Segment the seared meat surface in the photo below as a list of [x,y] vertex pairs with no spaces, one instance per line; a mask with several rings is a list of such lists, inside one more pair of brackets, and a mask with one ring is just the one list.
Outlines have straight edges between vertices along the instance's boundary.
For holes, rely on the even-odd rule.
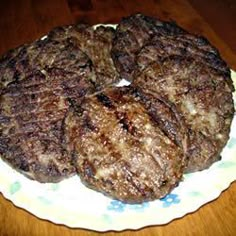
[[183,34],[185,31],[181,28],[175,24],[171,22],[164,22],[157,19],[140,14],[136,14],[122,19],[122,21],[118,25],[116,30],[115,39],[113,40],[112,55],[115,64],[122,77],[130,81],[132,81],[138,68],[136,56],[139,52],[154,36],[158,37],[164,35],[176,35]]
[[[56,182],[75,174],[75,169],[72,165],[70,156],[63,145],[64,133],[63,135],[64,120],[70,107],[72,98],[78,100],[93,88],[86,79],[77,73],[67,72],[60,69],[53,68],[43,72],[37,71],[21,81],[12,81],[7,87],[2,90],[0,98],[0,118],[1,122],[0,129],[0,151],[1,157],[16,169],[31,178],[41,182]],[[86,73],[90,74],[89,67],[87,72],[83,67],[83,74]]]
[[200,62],[207,64],[208,66],[220,71],[222,73],[229,75],[230,71],[225,62],[221,59],[219,54],[217,50],[212,46],[209,43],[206,39],[200,36],[191,35],[186,33],[181,35],[160,36],[156,36],[151,39],[139,52],[136,57],[137,62],[139,70],[141,70],[151,63],[162,60],[167,57],[174,55],[185,57],[191,57]]
[[[180,124],[182,124],[187,133],[187,143],[185,139],[182,145],[188,160],[185,172],[198,171],[209,167],[214,162],[220,159],[220,153],[229,138],[229,133],[234,111],[232,96],[232,85],[229,77],[210,67],[191,58],[186,58],[175,56],[167,59],[160,63],[153,63],[145,68],[134,81],[132,86],[146,95],[151,103],[160,96],[164,97],[170,104],[174,104],[175,109],[179,115]],[[170,133],[164,126],[164,132]],[[154,109],[153,114],[156,114]]]
[[111,53],[112,43],[115,33],[115,29],[109,26],[105,27],[104,26],[92,27],[87,25],[81,24],[72,26],[55,28],[49,35],[51,39],[58,40],[63,40],[65,37],[68,38],[76,44],[80,49],[83,52],[89,57],[94,68],[96,76],[94,82],[98,90],[107,86],[113,85],[120,80],[120,76],[115,67],[113,61],[111,57]]
[[76,173],[71,161],[71,157],[67,152],[63,143],[64,136],[63,132],[64,128],[64,120],[70,108],[76,109],[74,104],[83,98],[86,94],[90,94],[103,87],[117,82],[119,78],[110,55],[110,51],[114,34],[114,29],[109,27],[99,27],[95,29],[91,27],[83,25],[70,25],[72,26],[59,27],[54,29],[43,39],[38,40],[30,44],[27,44],[9,52],[2,57],[0,67],[1,78],[0,83],[0,153],[3,159],[9,163],[16,169],[31,178],[41,182],[56,182]]
[[188,172],[200,170],[207,168],[215,161],[220,159],[220,153],[229,138],[230,125],[233,117],[234,110],[232,97],[233,85],[230,76],[230,71],[227,65],[222,59],[217,49],[210,44],[204,37],[191,34],[183,30],[174,24],[172,24],[138,14],[123,19],[117,27],[116,36],[113,42],[112,55],[116,66],[122,77],[132,81],[132,86],[145,95],[145,100],[149,100],[149,111],[151,108],[151,114],[159,116],[158,121],[162,126],[163,130],[169,137],[173,136],[173,132],[168,125],[168,117],[161,119],[157,102],[160,103],[160,99],[170,104],[171,109],[175,110],[174,114],[178,116],[178,131],[173,138],[177,141],[178,145],[184,148],[185,154],[189,160],[185,171]]
[[182,150],[159,128],[158,123],[153,120],[145,108],[140,102],[140,97],[136,95],[128,88],[111,88],[97,94],[87,97],[80,106],[80,113],[70,112],[65,121],[67,144],[68,149],[72,153],[78,173],[84,184],[95,190],[100,191],[116,199],[131,203],[136,203],[163,197],[178,184],[182,177],[184,162],[184,156]]
[[96,76],[89,57],[78,48],[69,38],[58,41],[48,37],[43,40],[39,40],[28,45],[24,45],[9,53],[2,58],[0,67],[1,75],[0,106],[0,151],[1,157],[16,169],[31,178],[41,182],[56,182],[75,174],[75,169],[71,163],[71,158],[66,151],[63,145],[63,129],[65,117],[70,107],[73,106],[72,100],[79,100],[87,94],[95,91],[94,82]]
[[112,55],[116,66],[122,77],[131,81],[136,78],[137,74],[152,62],[159,61],[166,57],[173,55],[177,55],[187,57],[191,56],[196,60],[201,61],[207,64],[211,67],[221,71],[223,73],[229,75],[230,71],[225,62],[221,58],[217,49],[210,44],[206,38],[188,33],[178,26],[170,22],[165,22],[139,14],[137,14],[123,19],[117,27],[116,36],[113,42]]

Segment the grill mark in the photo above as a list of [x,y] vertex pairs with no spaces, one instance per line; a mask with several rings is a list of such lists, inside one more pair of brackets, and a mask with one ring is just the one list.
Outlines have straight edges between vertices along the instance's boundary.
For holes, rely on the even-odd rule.
[[[74,95],[72,96],[68,96],[68,98],[64,97],[64,99],[61,95],[49,94],[48,96],[40,97],[39,97],[35,94],[33,92],[29,98],[21,98],[25,100],[21,101],[15,99],[10,103],[14,103],[15,105],[12,104],[11,108],[14,110],[14,116],[20,115],[22,113],[19,111],[19,106],[16,104],[21,103],[18,105],[23,106],[23,109],[21,107],[20,110],[24,110],[24,113],[28,113],[34,111],[36,115],[37,113],[38,115],[37,110],[40,110],[40,112],[49,111],[44,109],[42,110],[40,108],[46,104],[53,106],[58,106],[59,101],[56,100],[59,98],[63,98],[64,100],[64,109],[67,109],[68,105],[65,103],[68,101],[67,99],[73,100],[71,99],[77,99],[78,101],[78,96]],[[74,110],[76,111],[80,110],[78,108]],[[56,104],[53,104],[53,102],[56,102]],[[74,108],[76,107],[74,104]],[[24,96],[24,95],[25,94],[21,95]],[[9,98],[12,99],[12,97]],[[40,101],[37,100],[40,99]],[[61,104],[63,104],[62,101]],[[59,112],[61,110],[60,108]],[[25,103],[25,107],[24,105]]]
[[[150,107],[149,101],[148,97],[136,88],[134,88],[136,87],[132,88],[131,92],[134,97],[142,102],[146,108],[147,113],[150,119],[150,122],[153,123],[157,124],[157,127],[163,135],[167,137],[168,139],[173,141],[176,145],[175,141],[177,140],[172,140],[169,134],[163,130],[163,126],[158,125],[155,120],[150,113],[151,112]],[[151,152],[150,153],[146,147],[146,145],[139,145],[142,150],[142,152],[144,152],[152,158],[157,167],[158,168],[163,170],[163,168],[157,160],[155,156]],[[165,99],[159,98],[158,97],[158,101],[168,107],[173,113],[173,114],[178,122],[181,122],[176,110],[173,111],[173,106],[167,102],[166,101]],[[157,155],[161,157],[161,155],[160,151],[156,149]],[[134,130],[134,134],[138,132],[137,131],[133,125]],[[180,146],[180,144],[176,146],[178,146],[182,147],[182,143]],[[177,139],[180,137],[176,137],[175,135],[175,139]],[[135,140],[139,142],[139,139]],[[133,124],[130,121],[131,125]],[[177,125],[181,125],[180,123]]]
[[118,151],[116,147],[118,146],[113,144],[109,138],[109,137],[106,136],[105,133],[102,133],[98,139],[100,142],[101,140],[102,146],[103,146],[107,148],[110,154],[113,154],[111,155],[117,159],[117,160],[122,158],[122,154]]
[[70,106],[76,114],[78,116],[82,116],[84,111],[84,110],[76,101],[71,98],[73,97],[68,97],[67,100],[68,101]]
[[[47,88],[48,86],[48,84],[44,83],[45,84],[34,85],[29,87],[30,89],[30,91],[28,91],[28,87],[26,90],[25,88],[21,86],[17,86],[9,88],[9,89],[13,89],[13,92],[12,90],[4,92],[6,93],[4,94],[10,94],[10,95],[15,97],[25,95],[30,95],[35,94],[39,95],[40,94],[44,94],[47,92],[53,92],[53,94],[56,95],[54,92],[55,91],[61,92],[65,92],[68,90],[74,91],[73,90],[81,91],[88,88],[85,85],[84,89],[82,86],[79,90],[78,87],[78,83],[75,78],[73,82],[77,84],[75,85],[69,86],[65,88],[61,87],[63,86],[62,82],[59,81],[61,80],[55,81],[59,83],[57,87],[53,86],[53,91],[51,88]],[[40,88],[44,88],[43,90]],[[19,89],[21,90],[19,93]],[[39,87],[37,86],[42,85]],[[46,90],[45,88],[46,86]],[[17,91],[14,91],[15,90]]]
[[[109,155],[111,155],[117,160],[122,158],[123,156],[118,147],[118,150],[117,148],[117,144],[113,142],[110,138],[105,135],[102,130],[99,130],[100,123],[97,124],[98,126],[93,125],[92,128],[90,123],[91,121],[91,118],[87,115],[84,120],[84,122],[89,129],[93,131],[97,132],[98,135],[96,139],[100,144],[98,144],[104,148],[107,148]],[[117,119],[117,111],[113,111],[111,115],[112,116],[111,119]],[[110,108],[110,103],[112,103],[112,106],[115,110],[115,107],[112,102],[110,98],[105,95],[106,99],[108,98],[109,100],[108,104]],[[103,102],[100,103],[101,108],[98,110],[101,110],[101,112],[107,112],[102,110],[104,109]],[[124,136],[122,137],[127,136],[127,131],[125,128],[125,133],[121,134]],[[120,126],[118,127],[117,125],[112,129],[119,128]],[[119,122],[115,122],[116,124],[121,123]],[[101,97],[104,98],[104,96]],[[88,122],[89,120],[90,122]],[[98,104],[99,106],[99,103]],[[127,144],[128,146],[128,143]]]
[[[6,158],[10,158],[13,153],[19,161],[23,160],[23,154],[25,154],[25,158],[27,162],[32,159],[37,159],[37,150],[30,150],[28,143],[33,139],[41,142],[43,137],[55,140],[51,146],[47,141],[44,143],[49,145],[48,151],[59,150],[55,145],[59,145],[64,141],[60,141],[63,137],[63,130],[64,120],[70,107],[66,97],[71,97],[75,98],[86,93],[90,84],[85,80],[89,71],[86,71],[87,64],[81,65],[82,70],[76,68],[77,62],[83,60],[78,59],[76,54],[73,58],[67,58],[75,61],[75,65],[68,65],[72,67],[64,72],[77,69],[80,73],[69,74],[63,75],[58,78],[53,75],[48,73],[48,68],[46,64],[52,64],[48,61],[53,58],[53,54],[52,47],[48,47],[40,49],[40,55],[35,56],[37,50],[31,47],[25,52],[22,51],[19,59],[13,66],[14,71],[9,71],[3,68],[3,76],[9,74],[8,81],[13,80],[15,84],[5,85],[4,94],[1,88],[1,100],[6,101],[6,107],[0,111],[0,113],[7,114],[9,113],[12,118],[12,124],[16,125],[12,130],[15,134],[10,137],[6,152]],[[60,170],[61,166],[54,165],[54,163],[47,164],[38,159],[37,161],[39,164],[38,172],[34,170],[31,172],[32,178],[41,181],[57,181],[57,178],[50,178],[53,176],[67,175],[66,169]],[[22,157],[15,154],[12,146],[16,144],[18,145],[23,144],[29,150],[22,150]],[[45,69],[47,76],[43,75],[38,78],[35,74],[36,69]],[[28,51],[31,60],[29,63],[34,65],[27,65],[34,68],[26,69],[25,58]],[[59,66],[63,65],[66,58],[58,55],[60,61]],[[9,117],[3,119],[0,114],[1,121],[7,121],[11,118]],[[50,58],[41,53],[43,51],[47,52]],[[68,83],[64,84],[61,82],[68,78]],[[28,170],[26,165],[19,169]],[[69,53],[70,49],[65,48],[66,53]],[[58,96],[63,98],[56,102]],[[8,127],[4,127],[3,131],[6,132]],[[3,134],[2,129],[0,131],[1,137]],[[59,154],[55,153],[57,159]],[[0,136],[0,146],[2,142]],[[24,61],[18,61],[23,58]],[[21,77],[17,76],[19,72]],[[54,153],[51,154],[53,159]],[[61,138],[59,133],[61,130]],[[19,83],[16,82],[19,78]],[[18,133],[23,131],[23,134]],[[40,62],[42,58],[43,63]],[[78,109],[74,109],[76,110],[78,114]],[[52,123],[57,122],[56,125]],[[54,130],[56,135],[54,137]],[[59,109],[62,113],[58,112]],[[44,60],[46,63],[44,66]],[[29,153],[23,153],[27,151]]]
[[131,120],[130,121],[126,112],[119,112],[116,108],[111,98],[110,98],[106,95],[103,93],[99,93],[101,94],[97,94],[96,96],[99,102],[106,107],[114,110],[114,114],[116,118],[121,125],[122,128],[127,132],[134,136],[135,135],[137,134],[137,130],[132,121]]
[[[152,101],[147,97],[150,96],[143,93],[137,88],[133,88],[132,94],[133,93],[135,97],[137,97],[146,108],[149,115],[151,119],[152,120],[157,124],[159,129],[161,130],[166,137],[172,141],[178,146],[182,148],[183,148],[183,143],[181,142],[182,138],[183,140],[182,133],[187,133],[185,132],[183,127],[185,126],[183,119],[176,108],[172,103],[168,101],[164,98],[155,96],[155,98],[160,105],[164,105],[172,114],[176,122],[173,123],[173,121],[169,122],[165,117],[164,122],[161,116],[157,113],[155,107],[155,103],[153,107],[152,105]],[[180,133],[182,135],[179,137]]]
[[[31,111],[23,111],[25,112],[13,113],[15,114],[7,117],[12,118],[18,119],[16,118],[19,116],[21,116],[25,114],[26,113],[31,113]],[[37,112],[35,110],[34,114],[35,116],[39,116],[41,113],[51,111],[49,110],[41,110]],[[69,109],[65,108],[63,109],[61,109],[56,111],[57,113],[61,112],[65,112]]]
[[126,131],[132,135],[136,135],[137,133],[136,127],[134,125],[132,121],[128,119],[127,113],[123,112],[121,112],[115,111],[115,115],[118,120],[118,122],[122,125],[121,127]]
[[183,128],[183,122],[180,117],[180,116],[176,110],[171,106],[170,106],[161,100],[158,99],[158,103],[159,102],[167,106],[167,107],[173,115],[176,122],[170,121],[169,123],[168,118],[164,117],[164,119],[157,113],[156,112],[154,108],[150,107],[149,112],[150,115],[153,120],[158,124],[158,128],[162,131],[167,138],[174,142],[177,146],[182,147],[183,147],[182,142],[183,136],[182,138]]
[[83,118],[82,122],[82,126],[85,130],[89,130],[93,132],[98,132],[99,128],[93,124],[93,123],[90,117],[86,114]]
[[[24,122],[22,119],[18,118],[18,120],[17,122],[17,118],[15,118],[16,122],[18,123],[15,123],[21,126],[17,129],[19,131],[24,131],[22,132],[16,132],[16,129],[15,132],[11,132],[9,129],[9,127],[4,127],[3,130],[9,130],[8,132],[8,136],[11,137],[22,135],[28,135],[32,133],[33,134],[38,132],[36,130],[32,131],[25,131],[24,128],[26,126],[33,126],[37,125],[37,127],[41,129],[45,132],[46,131],[52,132],[50,129],[50,128],[52,124],[60,121],[63,116],[63,114],[60,114],[60,117],[57,116],[57,117],[53,119],[43,120],[38,120],[40,119],[33,120],[31,117],[29,121]],[[14,125],[12,128],[13,128],[16,126]],[[65,111],[64,113],[66,113]],[[20,119],[20,122],[19,120]]]
[[[115,109],[114,114],[116,119],[118,119],[118,123],[119,123],[123,126],[121,126],[125,132],[124,136],[127,133],[132,135],[132,138],[130,139],[135,139],[136,142],[139,142],[139,139],[136,138],[137,136],[136,137],[137,133],[138,133],[136,128],[131,120],[129,120],[126,112],[120,112],[116,110]],[[160,165],[159,163],[156,159],[147,149],[144,145],[140,145],[142,152],[146,152],[154,161],[154,162],[158,168],[163,169]],[[115,150],[114,144],[112,148],[112,146],[109,147],[114,150]],[[128,143],[130,142],[127,142],[127,145],[133,145]],[[121,157],[123,156],[118,152]],[[130,150],[131,147],[127,148]]]
[[[177,37],[175,36],[167,36],[169,37],[163,36],[158,38],[154,38],[154,43],[155,49],[156,51],[158,46],[161,46],[163,50],[168,52],[167,54],[171,54],[168,51],[172,48],[171,53],[176,52],[173,54],[181,55],[186,54],[190,56],[193,55],[199,59],[200,60],[201,59],[205,61],[210,67],[218,69],[221,71],[226,71],[225,65],[224,61],[220,58],[218,56],[215,52],[213,48],[211,46],[211,50],[209,53],[209,49],[206,49],[206,47],[199,47],[195,41],[192,41],[195,39],[190,39],[182,38],[181,35]],[[176,39],[178,42],[177,46],[175,43]],[[160,53],[161,55],[164,53]],[[164,40],[167,39],[167,41]]]
[[140,193],[144,198],[145,196],[146,198],[147,194],[145,191],[145,189],[141,188],[139,183],[136,183],[138,182],[132,177],[136,175],[134,173],[130,171],[129,165],[125,164],[124,168],[123,166],[124,174],[125,176],[127,181]]
[[104,106],[108,108],[112,108],[115,109],[115,105],[114,107],[112,100],[107,96],[103,93],[99,93],[101,94],[97,94],[96,97],[99,102]]

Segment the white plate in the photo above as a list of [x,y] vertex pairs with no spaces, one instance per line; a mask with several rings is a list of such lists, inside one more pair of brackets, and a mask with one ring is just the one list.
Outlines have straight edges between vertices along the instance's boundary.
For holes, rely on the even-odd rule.
[[[166,197],[164,199],[146,203],[134,205],[124,204],[118,201],[113,200],[97,192],[91,190],[82,185],[78,176],[76,176],[56,184],[41,184],[35,181],[30,180],[12,169],[7,164],[0,160],[0,190],[6,198],[10,200],[17,206],[25,209],[40,218],[71,227],[82,228],[100,231],[132,229],[138,229],[145,226],[165,224],[176,218],[180,218],[186,214],[195,211],[204,204],[218,197],[222,191],[229,187],[230,183],[236,180],[236,118],[234,118],[231,130],[230,139],[227,145],[222,152],[222,160],[215,163],[208,169],[200,172],[185,175],[183,182]],[[236,73],[232,72],[234,83],[236,86]],[[236,101],[236,96],[234,93],[234,101]]]

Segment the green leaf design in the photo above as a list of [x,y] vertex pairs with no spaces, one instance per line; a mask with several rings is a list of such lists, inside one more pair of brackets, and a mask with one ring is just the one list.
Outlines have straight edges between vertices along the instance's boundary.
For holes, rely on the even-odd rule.
[[53,191],[57,191],[59,188],[59,184],[52,184],[51,187],[52,192]]
[[103,214],[102,217],[104,221],[110,224],[112,223],[112,217],[107,214]]
[[232,137],[229,141],[227,146],[229,146],[227,147],[231,149],[236,146],[236,138],[234,137]]
[[225,161],[221,163],[219,163],[218,167],[221,168],[228,168],[232,167],[236,165],[236,163],[231,161]]
[[50,205],[51,203],[52,202],[48,199],[42,196],[39,196],[38,198],[42,203],[46,205]]
[[191,191],[193,192],[189,192],[188,195],[190,195],[192,197],[197,197],[202,196],[202,193],[197,191]]
[[21,185],[20,182],[17,181],[15,182],[10,185],[10,189],[9,190],[11,195],[15,194],[17,192],[21,189]]

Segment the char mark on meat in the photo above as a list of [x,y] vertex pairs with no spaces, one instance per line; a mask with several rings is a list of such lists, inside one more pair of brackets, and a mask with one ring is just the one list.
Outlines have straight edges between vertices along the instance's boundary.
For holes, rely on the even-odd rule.
[[[131,88],[113,88],[104,90],[99,94],[87,97],[82,104],[84,111],[82,117],[78,117],[71,113],[67,116],[66,124],[66,135],[68,138],[68,151],[76,152],[76,167],[82,181],[89,187],[112,197],[126,202],[135,203],[151,200],[165,196],[178,182],[181,178],[185,161],[182,149],[175,144],[161,129],[158,124],[151,117],[143,104],[134,96]],[[84,122],[89,118],[90,124],[96,129],[89,129],[84,126]]]
[[[230,77],[202,63],[197,60],[190,58],[176,56],[167,58],[161,62],[149,64],[137,77],[131,85],[138,90],[145,94],[149,104],[149,110],[154,119],[158,121],[162,128],[168,133],[170,137],[174,134],[175,140],[184,141],[181,146],[184,147],[186,157],[189,159],[185,172],[189,172],[201,170],[209,167],[214,162],[219,160],[220,154],[229,137],[230,127],[234,112],[234,108],[232,96],[232,82]],[[163,109],[160,114],[159,109],[162,105],[158,100],[161,95],[169,104],[173,104],[174,112],[177,122],[172,123],[168,122],[169,118],[165,113]]]

